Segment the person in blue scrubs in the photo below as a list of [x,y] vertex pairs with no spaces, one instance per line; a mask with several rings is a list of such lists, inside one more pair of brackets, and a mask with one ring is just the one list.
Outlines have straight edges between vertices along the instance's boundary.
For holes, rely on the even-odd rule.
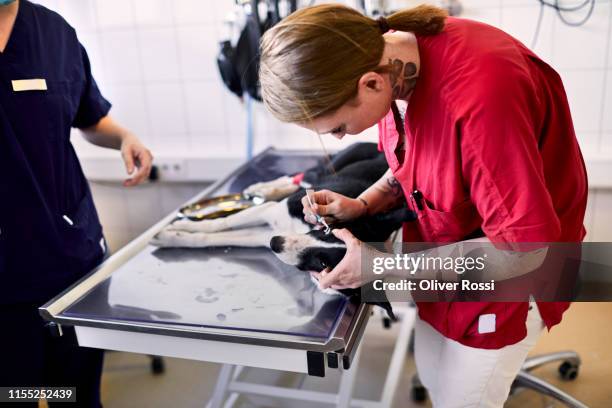
[[[99,389],[103,356],[102,351],[77,347],[73,331],[66,329],[62,337],[52,337],[38,314],[37,308],[100,264],[106,254],[106,246],[90,190],[70,140],[71,127],[82,129],[86,138],[94,144],[120,150],[130,178],[124,182],[126,186],[136,185],[147,178],[151,169],[152,155],[136,136],[121,127],[109,116],[110,104],[101,94],[92,75],[89,59],[73,28],[58,14],[26,0],[0,0],[0,325],[0,386],[77,386],[77,407],[100,407]],[[28,406],[19,402],[18,407]]]

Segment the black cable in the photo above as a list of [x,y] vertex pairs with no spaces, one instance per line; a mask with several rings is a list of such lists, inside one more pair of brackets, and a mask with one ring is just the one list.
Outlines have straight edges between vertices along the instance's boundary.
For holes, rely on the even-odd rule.
[[544,0],[539,0],[540,2],[541,3],[557,10],[566,11],[568,12],[575,11],[579,10],[585,7],[588,3],[592,2],[592,0],[584,0],[583,3],[577,5],[571,6],[563,6],[559,5],[559,1],[558,0],[554,0],[554,3],[549,3],[548,1]]
[[[540,7],[539,14],[531,46],[532,50],[534,48],[539,37],[545,7],[549,7],[555,10],[561,22],[569,26],[576,27],[584,25],[591,17],[593,13],[596,0],[584,0],[579,4],[571,6],[563,6],[559,4],[559,0],[553,0],[553,3],[546,0],[538,0]],[[588,6],[589,8],[587,13],[583,19],[579,21],[570,21],[565,17],[563,13],[575,12],[583,9]]]
[[[576,5],[570,6],[564,6],[559,4],[559,0],[553,0],[552,3],[546,0],[538,0],[541,6],[541,12],[544,6],[549,7],[555,10],[560,20],[565,24],[569,26],[582,26],[589,20],[592,15],[594,8],[596,0],[585,0],[580,3]],[[585,7],[589,7],[586,16],[582,20],[575,22],[567,20],[563,13],[568,12],[575,12],[584,9]],[[539,30],[539,27],[536,28]]]
[[[583,19],[577,22],[571,22],[565,18],[562,12],[565,11],[558,7],[558,0],[555,0],[557,14],[561,21],[566,25],[576,27],[584,25],[588,21],[592,15],[594,8],[595,4],[595,0],[590,0],[589,2],[590,6],[586,15]],[[588,3],[584,3],[584,7]]]
[[538,40],[544,11],[545,5],[541,0],[540,5],[540,7],[538,19],[535,30],[531,45],[531,49],[534,49]]

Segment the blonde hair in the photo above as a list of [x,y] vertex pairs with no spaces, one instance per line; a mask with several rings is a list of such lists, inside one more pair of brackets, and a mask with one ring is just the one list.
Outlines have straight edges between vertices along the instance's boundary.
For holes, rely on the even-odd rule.
[[379,64],[383,54],[385,41],[382,35],[387,29],[410,32],[420,35],[433,35],[442,32],[447,14],[443,9],[424,5],[399,11],[381,21],[370,18],[351,8],[336,4],[325,4],[298,10],[267,31],[262,38],[259,76],[263,101],[267,108],[275,117],[284,122],[304,123],[333,112],[350,100],[356,95],[358,81],[363,74],[370,71],[381,71]]

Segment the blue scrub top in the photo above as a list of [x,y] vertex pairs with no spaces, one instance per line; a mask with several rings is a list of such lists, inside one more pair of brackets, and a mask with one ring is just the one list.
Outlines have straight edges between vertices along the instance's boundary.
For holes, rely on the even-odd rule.
[[[101,262],[104,255],[104,244],[102,231],[89,188],[70,140],[70,127],[84,128],[94,125],[109,112],[111,105],[102,96],[92,76],[87,53],[78,40],[74,29],[59,15],[41,6],[22,0],[11,36],[4,52],[0,54],[0,304],[23,302],[43,302],[54,296]],[[44,79],[47,90],[15,91],[12,80]]]

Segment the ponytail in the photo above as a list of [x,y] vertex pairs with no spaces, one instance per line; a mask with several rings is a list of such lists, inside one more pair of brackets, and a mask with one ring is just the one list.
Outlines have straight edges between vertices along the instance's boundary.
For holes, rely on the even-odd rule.
[[[412,32],[418,35],[434,35],[440,33],[444,28],[447,12],[443,9],[427,5],[421,5],[414,8],[401,10],[385,18],[388,27],[392,30],[407,32]],[[380,23],[376,22],[380,27]]]

